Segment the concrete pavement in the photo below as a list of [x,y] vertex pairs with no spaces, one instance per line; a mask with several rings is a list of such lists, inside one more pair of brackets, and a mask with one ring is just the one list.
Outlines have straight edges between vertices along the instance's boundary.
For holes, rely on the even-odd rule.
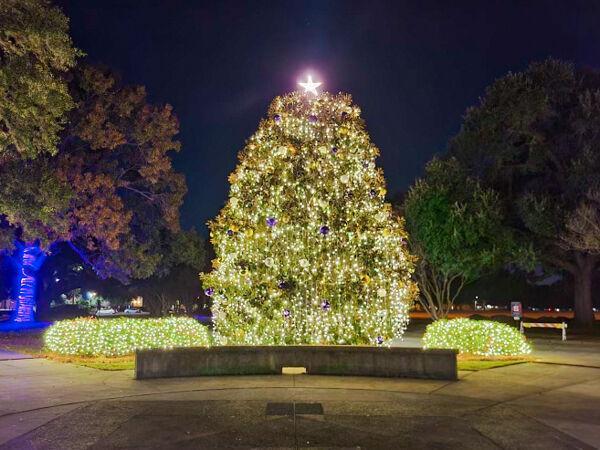
[[556,364],[526,363],[477,372],[461,372],[459,382],[357,377],[331,377],[302,375],[182,378],[135,381],[131,371],[108,372],[40,359],[0,361],[0,449],[232,448],[507,448],[596,448],[600,442],[600,369]]
[[[528,342],[531,344],[533,352],[531,356],[538,362],[586,366],[600,368],[600,340],[595,341],[575,339],[569,339],[566,341],[561,341],[560,332],[544,338],[528,338]],[[402,339],[393,343],[394,346],[409,347],[422,347],[422,340],[423,330],[408,330]]]
[[33,356],[2,349],[0,349],[0,361],[12,360],[21,359],[31,359],[32,357]]

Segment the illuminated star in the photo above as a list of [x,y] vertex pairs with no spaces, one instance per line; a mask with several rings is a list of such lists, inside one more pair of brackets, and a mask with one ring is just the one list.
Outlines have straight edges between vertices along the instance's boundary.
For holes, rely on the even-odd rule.
[[313,95],[318,95],[318,93],[316,89],[318,87],[323,83],[319,82],[313,82],[312,77],[313,76],[309,75],[307,77],[307,82],[300,82],[298,83],[305,91],[307,93],[309,92],[315,94]]

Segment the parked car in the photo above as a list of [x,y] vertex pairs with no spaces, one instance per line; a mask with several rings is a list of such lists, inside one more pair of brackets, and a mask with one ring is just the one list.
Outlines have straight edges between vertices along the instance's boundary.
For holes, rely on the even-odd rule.
[[125,315],[149,315],[150,313],[137,308],[126,308],[124,312]]
[[110,316],[115,314],[117,312],[112,308],[108,308],[110,309],[101,309],[96,312],[96,316],[98,317],[105,316]]

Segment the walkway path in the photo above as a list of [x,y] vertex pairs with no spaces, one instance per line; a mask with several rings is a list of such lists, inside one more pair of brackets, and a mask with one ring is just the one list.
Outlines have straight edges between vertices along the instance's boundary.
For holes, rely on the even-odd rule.
[[134,381],[131,371],[108,372],[40,359],[0,361],[0,449],[111,449],[122,448],[167,449],[206,448],[319,448],[470,448],[477,449],[498,448],[581,449],[594,448],[600,441],[600,369],[552,364],[527,363],[483,371],[461,373],[459,382],[300,375],[192,378]]
[[[586,366],[600,368],[600,341],[570,339],[565,342],[561,341],[560,333],[556,333],[556,336],[545,338],[529,338],[533,351],[532,356],[539,362]],[[422,346],[422,330],[411,331],[406,332],[402,341],[397,341],[392,345],[407,347],[418,347]]]
[[21,359],[30,359],[33,357],[32,356],[15,352],[7,350],[1,349],[0,350],[0,361],[14,360]]

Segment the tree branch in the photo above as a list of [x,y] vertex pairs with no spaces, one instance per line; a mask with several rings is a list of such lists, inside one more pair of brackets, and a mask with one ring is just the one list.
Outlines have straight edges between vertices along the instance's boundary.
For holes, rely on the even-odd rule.
[[121,184],[120,187],[127,189],[140,195],[152,202],[156,201],[155,200],[150,194],[139,190],[133,187],[128,184]]

